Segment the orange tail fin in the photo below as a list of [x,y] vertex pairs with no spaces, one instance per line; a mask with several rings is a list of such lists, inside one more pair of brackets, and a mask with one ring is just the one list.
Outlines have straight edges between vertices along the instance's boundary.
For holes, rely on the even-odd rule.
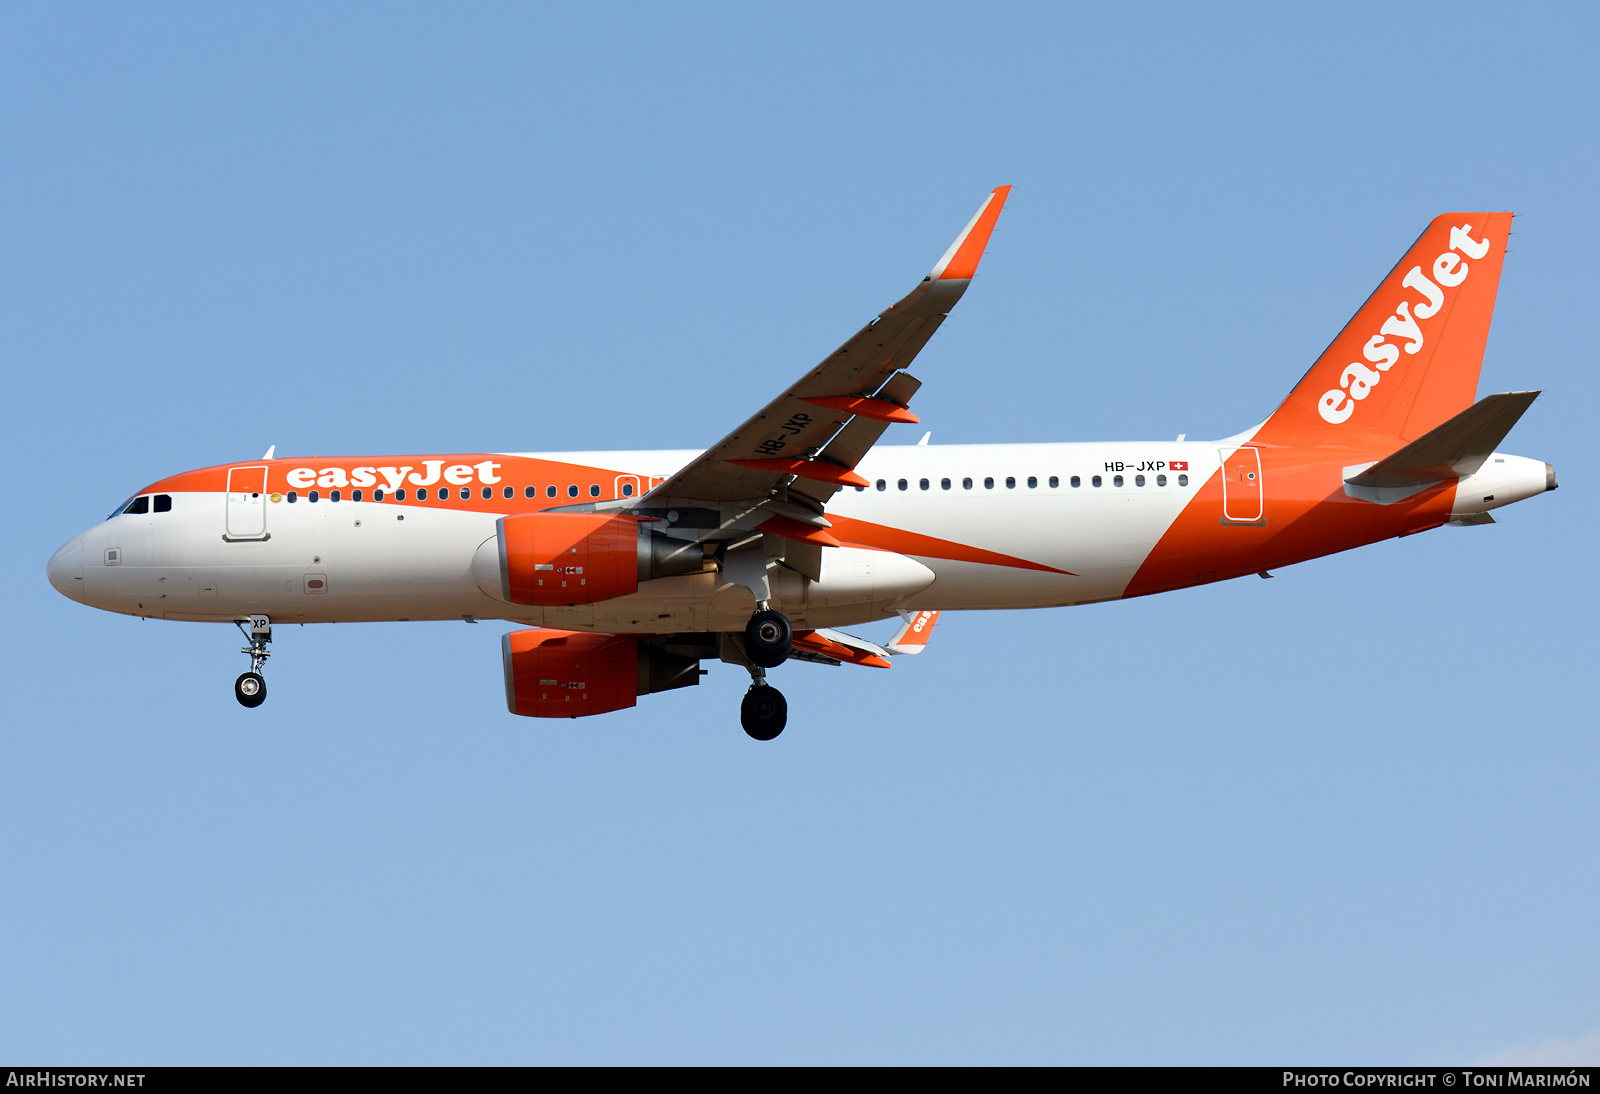
[[1509,212],[1448,213],[1435,219],[1344,328],[1254,438],[1260,442],[1299,445],[1331,445],[1392,449],[1423,434],[1473,404],[1512,218]]

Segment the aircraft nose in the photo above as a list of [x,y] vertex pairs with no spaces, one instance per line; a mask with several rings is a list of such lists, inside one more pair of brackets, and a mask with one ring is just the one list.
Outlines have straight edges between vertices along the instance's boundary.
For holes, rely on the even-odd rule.
[[75,537],[56,552],[47,564],[47,575],[50,582],[60,593],[75,601],[84,602],[84,551],[83,536]]

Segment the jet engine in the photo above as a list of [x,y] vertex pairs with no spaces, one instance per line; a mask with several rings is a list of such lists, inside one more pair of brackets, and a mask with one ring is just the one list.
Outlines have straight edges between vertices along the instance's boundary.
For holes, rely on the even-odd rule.
[[[484,543],[474,567],[481,588],[511,604],[561,606],[593,603],[635,593],[641,580],[699,572],[705,564],[703,547],[658,534],[634,517],[589,513],[534,513],[504,517],[497,522],[497,559],[487,556],[491,544]],[[483,572],[497,560],[498,575]]]
[[508,709],[514,714],[536,717],[580,717],[635,706],[637,696],[699,684],[699,661],[644,644],[636,636],[577,632],[539,628],[508,632],[502,639],[503,666]]

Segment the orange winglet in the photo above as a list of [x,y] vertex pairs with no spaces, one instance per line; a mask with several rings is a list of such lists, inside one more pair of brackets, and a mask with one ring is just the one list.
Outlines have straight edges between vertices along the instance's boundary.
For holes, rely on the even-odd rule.
[[869,482],[849,469],[826,461],[785,458],[737,460],[725,461],[731,464],[757,470],[774,471],[794,475],[798,477],[841,486],[868,487]]
[[906,408],[884,400],[858,396],[828,396],[801,399],[805,402],[820,407],[839,410],[865,418],[894,423],[917,424],[921,420]]
[[886,645],[895,653],[915,653],[926,647],[939,615],[939,611],[919,611],[906,622]]
[[935,269],[935,278],[939,280],[970,279],[975,274],[1002,208],[1012,187],[1007,185],[996,188],[983,206]]
[[841,543],[824,529],[803,523],[797,520],[779,515],[773,515],[758,527],[759,531],[792,540],[828,547],[842,547]]
[[870,667],[891,668],[890,662],[866,651],[853,648],[830,640],[812,631],[798,631],[792,635],[792,645],[844,662]]

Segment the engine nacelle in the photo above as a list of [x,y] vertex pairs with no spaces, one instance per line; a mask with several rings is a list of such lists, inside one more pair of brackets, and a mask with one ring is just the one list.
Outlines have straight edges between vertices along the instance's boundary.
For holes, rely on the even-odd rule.
[[635,706],[637,696],[699,684],[699,661],[643,644],[634,636],[576,632],[540,628],[511,631],[502,637],[502,650],[507,706],[513,714],[536,717],[580,717]]
[[481,563],[490,561],[482,547],[474,566],[481,587],[509,603],[525,605],[564,606],[593,603],[635,593],[641,580],[700,571],[705,561],[702,547],[653,533],[633,517],[590,513],[534,513],[503,517],[497,523],[497,581],[492,584]]

